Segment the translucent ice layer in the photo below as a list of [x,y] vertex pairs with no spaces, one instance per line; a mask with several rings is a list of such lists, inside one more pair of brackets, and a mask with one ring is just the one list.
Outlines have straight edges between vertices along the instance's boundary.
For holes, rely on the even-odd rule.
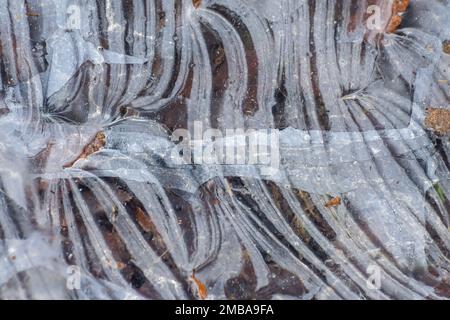
[[[442,299],[450,298],[450,162],[449,133],[442,118],[450,111],[450,3],[446,0],[132,0],[0,0],[0,298],[37,299]],[[259,142],[276,142],[270,164],[247,161],[256,150],[233,146],[231,159],[221,154],[223,148],[237,141],[246,142],[252,136]],[[184,132],[190,141],[174,138],[176,132]]]

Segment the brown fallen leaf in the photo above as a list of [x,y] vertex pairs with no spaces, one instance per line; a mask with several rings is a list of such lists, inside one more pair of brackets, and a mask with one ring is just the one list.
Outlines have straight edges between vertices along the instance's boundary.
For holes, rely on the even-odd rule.
[[36,17],[40,16],[40,14],[35,12],[28,11],[27,13],[26,11],[26,15],[30,17]]
[[106,137],[104,133],[105,132],[99,131],[95,136],[83,149],[83,150],[77,158],[69,163],[63,166],[64,168],[68,168],[73,166],[74,163],[81,159],[85,159],[92,154],[102,149],[106,144]]
[[195,276],[195,272],[193,270],[191,277],[190,277],[193,282],[196,286],[197,287],[196,290],[198,295],[200,299],[205,300],[207,297],[207,289],[205,285]]
[[386,32],[388,33],[392,33],[396,31],[401,24],[403,19],[402,18],[402,14],[405,13],[410,3],[410,0],[395,0],[392,6],[392,16],[390,21],[387,27],[386,28]]
[[450,40],[445,40],[443,43],[443,52],[447,54],[450,54]]
[[151,232],[153,229],[153,224],[151,220],[144,212],[140,207],[137,207],[136,214],[136,218],[138,223],[145,232]]
[[402,19],[400,16],[396,15],[392,17],[387,27],[386,28],[386,32],[388,33],[392,33],[396,31],[401,24],[402,23]]
[[395,0],[393,4],[393,13],[395,14],[402,13],[406,11],[410,3],[410,0]]
[[201,3],[201,0],[192,0],[192,2],[195,9],[196,7],[196,9],[200,7]]
[[333,198],[325,204],[325,207],[328,208],[339,206],[341,203],[341,199],[340,197],[336,197],[334,198]]
[[450,132],[450,110],[441,108],[434,108],[430,107],[426,109],[426,117],[424,123],[426,127],[434,131],[434,133],[440,136],[444,136]]
[[40,16],[40,14],[32,10],[28,4],[29,3],[25,3],[25,5],[26,13],[25,11],[26,16],[32,17],[36,17]]
[[83,156],[86,157],[98,151],[104,147],[106,143],[106,137],[104,133],[102,132],[98,132],[94,138],[84,149],[84,151]]

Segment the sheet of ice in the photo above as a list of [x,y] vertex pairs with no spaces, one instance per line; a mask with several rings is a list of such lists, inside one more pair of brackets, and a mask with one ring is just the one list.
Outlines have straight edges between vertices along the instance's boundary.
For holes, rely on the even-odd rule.
[[[209,298],[393,299],[404,298],[449,298],[450,149],[447,136],[438,136],[423,125],[427,106],[449,109],[450,56],[443,49],[443,43],[450,38],[450,3],[436,0],[412,0],[396,32],[386,32],[391,10],[384,1],[203,0],[197,9],[190,0],[94,1],[0,0],[0,298],[198,299],[193,275],[206,285]],[[261,164],[201,163],[180,162],[176,156],[182,144],[172,138],[177,129],[185,128],[195,138],[198,124],[204,129],[239,130],[232,135],[200,143],[194,139],[192,154],[240,139],[242,130],[264,130],[277,136],[279,167]],[[368,5],[382,5],[382,27],[375,31],[366,25]],[[373,269],[380,273],[380,287],[375,289],[369,283]],[[339,207],[326,205],[334,196],[342,199]]]

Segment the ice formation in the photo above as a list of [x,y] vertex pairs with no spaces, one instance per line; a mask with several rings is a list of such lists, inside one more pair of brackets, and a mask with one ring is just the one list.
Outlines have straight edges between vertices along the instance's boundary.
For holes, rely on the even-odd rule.
[[[436,132],[424,125],[427,108],[449,109],[450,56],[446,48],[450,37],[450,3],[446,0],[201,0],[0,0],[0,298],[37,299],[199,299],[442,299],[450,297],[450,191],[449,134]],[[183,127],[194,135],[196,123],[206,129],[274,130],[279,138],[279,169],[251,164],[180,163],[172,156],[178,145],[171,133]],[[369,281],[374,270],[380,273],[378,287]],[[226,141],[225,135],[213,144]]]

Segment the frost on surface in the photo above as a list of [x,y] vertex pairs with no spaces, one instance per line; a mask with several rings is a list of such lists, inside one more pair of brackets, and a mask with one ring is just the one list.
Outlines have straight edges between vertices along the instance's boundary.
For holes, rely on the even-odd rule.
[[[431,130],[429,110],[449,111],[449,75],[450,3],[446,0],[383,1],[379,0],[133,0],[64,0],[0,0],[0,298],[135,299],[350,299],[449,298],[450,202],[449,130],[444,118],[436,118],[440,131]],[[172,133],[185,128],[194,136],[198,124],[204,129],[272,130],[278,139],[279,167],[268,171],[256,164],[202,163],[179,162],[173,155],[178,146]],[[226,143],[229,137],[216,140],[214,144]],[[230,139],[239,139],[238,130]]]

